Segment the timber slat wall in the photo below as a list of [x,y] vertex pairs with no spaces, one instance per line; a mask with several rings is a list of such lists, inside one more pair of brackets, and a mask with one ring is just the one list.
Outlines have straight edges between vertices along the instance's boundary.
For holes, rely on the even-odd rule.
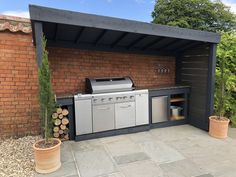
[[180,73],[178,77],[178,81],[182,84],[186,84],[191,86],[191,91],[189,101],[189,118],[190,124],[203,129],[208,129],[208,120],[206,116],[207,114],[207,104],[206,99],[207,101],[208,87],[208,73],[209,51],[209,47],[207,46],[202,46],[197,48],[185,51],[178,59],[179,65],[178,63]]

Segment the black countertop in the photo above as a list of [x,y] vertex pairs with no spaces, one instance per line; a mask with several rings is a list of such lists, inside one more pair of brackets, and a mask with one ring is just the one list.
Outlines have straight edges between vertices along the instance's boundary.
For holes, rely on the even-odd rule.
[[69,98],[71,99],[75,96],[72,94],[57,94],[56,97],[58,99],[68,99]]
[[[158,86],[144,87],[136,87],[135,90],[139,90],[146,89],[150,91],[166,90],[175,89],[190,88],[190,86],[184,85],[160,85],[162,86]],[[67,94],[57,94],[57,99],[73,99],[73,98],[75,94],[71,93]]]
[[190,86],[184,85],[162,85],[160,86],[143,87],[137,87],[136,90],[147,89],[150,91],[165,90],[175,89],[190,88]]

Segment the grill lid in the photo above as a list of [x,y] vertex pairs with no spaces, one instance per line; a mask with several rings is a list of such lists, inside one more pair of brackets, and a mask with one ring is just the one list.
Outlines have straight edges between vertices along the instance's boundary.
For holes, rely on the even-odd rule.
[[103,93],[112,92],[125,91],[129,91],[134,89],[134,84],[130,77],[113,77],[109,78],[86,78],[86,93]]

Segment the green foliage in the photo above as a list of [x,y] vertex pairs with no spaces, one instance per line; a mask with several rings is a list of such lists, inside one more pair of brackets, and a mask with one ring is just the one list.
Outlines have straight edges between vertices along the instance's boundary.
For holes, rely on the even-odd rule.
[[42,48],[43,46],[43,51],[42,64],[39,69],[39,92],[40,108],[41,112],[42,126],[44,133],[44,137],[46,140],[47,143],[49,141],[47,140],[51,137],[52,131],[52,120],[51,116],[55,108],[54,95],[52,89],[51,81],[51,77],[49,67],[48,57],[48,53],[46,49],[46,40],[44,36],[42,44],[43,43]]
[[200,30],[204,30],[222,33],[222,42],[218,45],[217,54],[216,78],[215,89],[215,113],[221,116],[235,117],[236,113],[236,31],[236,15],[231,12],[229,7],[225,6],[220,0],[213,1],[209,0],[157,0],[152,15],[153,19],[153,23],[175,26],[194,29]]
[[231,121],[232,124],[231,124],[233,128],[236,128],[236,114],[232,116]]
[[200,30],[215,31],[213,32],[220,31],[230,31],[236,29],[236,15],[231,12],[229,7],[225,6],[220,0],[213,1],[209,0],[157,0],[154,9],[152,13],[153,20],[152,22],[154,23],[180,27]]
[[230,117],[236,114],[236,34],[235,32],[229,33],[222,33],[222,37],[221,42],[218,46],[217,51],[217,60],[216,73],[215,94],[215,111],[218,115],[222,116],[226,115]]

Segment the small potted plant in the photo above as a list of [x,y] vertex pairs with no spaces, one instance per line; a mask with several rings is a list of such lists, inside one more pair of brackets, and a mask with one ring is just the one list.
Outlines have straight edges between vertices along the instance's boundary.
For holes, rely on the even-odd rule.
[[216,69],[216,81],[215,100],[215,108],[216,116],[210,116],[209,119],[209,134],[213,137],[217,138],[222,139],[226,138],[228,135],[228,127],[230,120],[225,116],[226,110],[226,104],[229,99],[230,94],[227,88],[226,89],[226,85],[229,75],[229,74],[225,66],[227,58],[227,56],[224,51],[221,47],[219,47],[218,56],[218,66]]
[[42,65],[41,65],[38,73],[39,75],[39,92],[40,110],[40,114],[42,122],[42,128],[44,139],[42,139],[36,142],[33,146],[35,158],[35,170],[39,173],[50,173],[59,169],[61,165],[60,156],[60,148],[61,142],[59,139],[51,138],[52,132],[52,112],[54,111],[55,107],[54,95],[52,89],[48,58],[48,53],[46,50],[46,40],[44,36],[43,39],[43,50]]

